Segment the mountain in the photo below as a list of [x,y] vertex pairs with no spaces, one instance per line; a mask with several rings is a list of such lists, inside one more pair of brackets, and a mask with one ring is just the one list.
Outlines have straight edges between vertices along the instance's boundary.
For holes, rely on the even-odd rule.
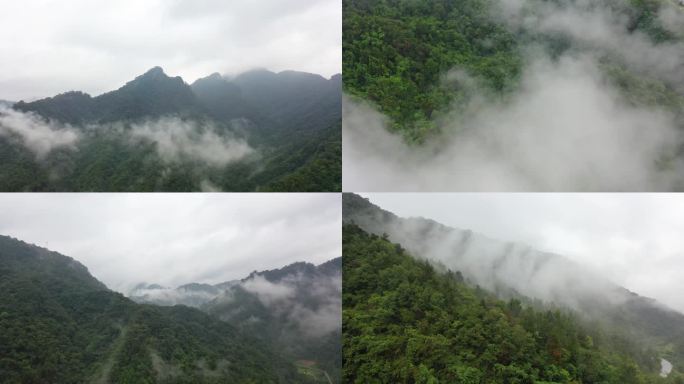
[[168,77],[160,67],[154,67],[117,90],[93,97],[85,93],[73,91],[28,103],[21,101],[14,105],[15,109],[25,112],[34,112],[46,118],[53,119],[69,124],[102,123],[160,117],[169,114],[185,114],[201,108],[199,102],[189,86],[179,77]]
[[135,302],[169,306],[180,304],[195,307],[238,328],[247,334],[256,335],[265,342],[269,342],[289,360],[298,362],[320,382],[340,383],[341,367],[341,306],[342,260],[337,258],[317,266],[309,263],[299,262],[278,269],[255,272],[238,281],[231,281],[214,285],[191,283],[174,289],[164,288],[158,285],[139,284],[129,295]]
[[390,241],[398,243],[417,259],[429,261],[437,271],[457,271],[470,286],[481,288],[503,300],[520,300],[542,308],[550,306],[570,310],[582,320],[628,336],[632,340],[655,350],[675,363],[675,367],[681,367],[684,362],[684,315],[654,300],[640,296],[611,282],[559,255],[538,251],[528,246],[494,240],[468,230],[452,228],[425,218],[401,218],[374,205],[358,195],[343,194],[343,215],[345,223],[356,225],[364,231],[377,236],[385,236]]
[[138,304],[110,290],[89,274],[87,268],[73,259],[6,236],[0,236],[0,288],[3,293],[0,297],[0,376],[3,383],[109,383],[208,383],[227,382],[262,383],[299,383],[311,381],[297,372],[295,366],[281,357],[267,343],[198,310],[184,306],[164,307]]
[[290,71],[275,73],[265,70],[254,70],[240,75],[232,79],[225,78],[216,73],[208,77],[199,79],[192,84],[192,89],[205,104],[215,117],[222,119],[246,118],[252,121],[256,121],[272,130],[285,129],[292,127],[298,131],[306,131],[330,125],[341,118],[340,98],[341,92],[341,76],[337,75],[328,80],[321,76],[302,72]]
[[[317,75],[291,71],[276,73],[263,70],[249,72],[230,79],[216,73],[187,85],[181,77],[170,77],[159,67],[155,67],[116,90],[93,97],[83,92],[73,91],[31,102],[19,101],[8,111],[0,111],[0,190],[13,191],[187,191],[210,190],[243,191],[339,191],[341,187],[341,75],[326,79]],[[44,144],[37,150],[34,131],[39,132]],[[67,145],[57,140],[64,135],[74,138]]]

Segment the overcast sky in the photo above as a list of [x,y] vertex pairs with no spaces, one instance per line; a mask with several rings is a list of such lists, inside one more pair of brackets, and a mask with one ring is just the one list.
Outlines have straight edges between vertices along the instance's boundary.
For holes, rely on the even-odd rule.
[[15,237],[75,258],[89,268],[90,272],[112,289],[127,293],[130,288],[140,282],[156,283],[172,287],[192,282],[215,283],[246,277],[251,271],[279,268],[297,261],[306,261],[318,264],[341,255],[341,204],[339,194],[244,194],[0,194],[0,234]]
[[654,298],[684,313],[684,221],[684,194],[424,194],[361,194],[377,205],[402,217],[421,216],[461,229],[469,229],[499,240],[521,242],[542,250],[561,254],[602,274],[614,282],[642,295]]
[[153,66],[162,66],[169,75],[183,77],[187,83],[215,72],[234,74],[258,67],[278,71],[289,69],[317,73],[326,77],[341,72],[341,0],[115,0],[23,0],[3,2],[0,14],[0,99],[15,101],[49,96],[71,90],[81,90],[94,95],[117,88]]

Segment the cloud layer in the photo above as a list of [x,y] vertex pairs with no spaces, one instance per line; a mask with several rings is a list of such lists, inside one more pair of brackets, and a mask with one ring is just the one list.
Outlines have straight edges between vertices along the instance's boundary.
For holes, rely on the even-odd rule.
[[341,196],[333,194],[239,194],[80,194],[0,194],[0,233],[21,239],[73,257],[88,267],[92,274],[113,289],[128,293],[139,282],[151,282],[173,287],[192,282],[215,284],[245,277],[252,271],[278,268],[296,261],[307,261],[318,264],[341,255]]
[[0,64],[0,99],[18,100],[45,97],[69,90],[82,90],[92,94],[98,94],[115,88],[152,67],[159,65],[191,82],[216,71],[223,73],[237,73],[257,67],[265,67],[277,71],[289,69],[318,73],[327,76],[341,72],[341,8],[339,0],[272,0],[267,3],[244,0],[227,1],[211,0],[163,0],[135,1],[73,0],[66,3],[54,0],[27,0],[20,2],[6,2],[0,15],[0,50],[5,53]]

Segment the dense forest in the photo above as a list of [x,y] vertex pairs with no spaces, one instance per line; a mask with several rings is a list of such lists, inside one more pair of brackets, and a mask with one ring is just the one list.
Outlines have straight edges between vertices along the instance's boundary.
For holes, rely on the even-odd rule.
[[81,92],[70,92],[31,102],[18,102],[0,112],[0,190],[17,191],[331,191],[341,191],[341,75],[326,79],[318,75],[289,71],[276,73],[258,69],[229,79],[215,74],[187,85],[180,77],[168,77],[161,68],[155,67],[116,90],[94,97]]
[[233,325],[196,309],[184,306],[163,307],[136,303],[118,293],[112,292],[90,275],[85,267],[73,259],[2,235],[0,239],[0,317],[0,380],[4,383],[221,383],[229,382],[250,383],[312,383],[321,381],[282,356],[267,339],[255,337]]
[[[501,9],[512,4],[525,4],[522,17],[545,18],[542,12],[551,5],[565,11],[578,7],[590,14],[603,12],[618,17],[626,26],[624,34],[641,39],[642,35],[653,46],[669,50],[669,44],[684,41],[684,32],[672,32],[678,27],[666,28],[660,11],[682,7],[678,2],[671,0],[615,0],[596,2],[545,0],[518,2],[487,0],[431,0],[425,1],[403,0],[344,0],[343,5],[343,68],[345,93],[371,102],[390,119],[390,129],[401,133],[409,143],[420,143],[439,132],[438,121],[450,111],[462,108],[473,94],[472,84],[477,84],[478,93],[492,99],[504,98],[519,88],[521,73],[541,54],[555,60],[564,55],[576,56],[580,53],[589,53],[596,57],[606,78],[632,102],[638,105],[660,106],[679,114],[684,110],[684,95],[677,79],[657,77],[647,71],[629,66],[622,54],[581,42],[566,33],[556,33],[512,25],[514,17],[501,13]],[[590,40],[593,32],[599,41],[604,35],[586,29],[586,37]],[[613,26],[603,25],[607,31]]]
[[659,363],[653,351],[615,331],[588,324],[572,312],[561,308],[535,305],[517,299],[501,300],[484,290],[467,282],[460,271],[439,269],[429,262],[412,257],[401,245],[392,243],[384,236],[369,234],[354,224],[345,224],[343,231],[343,313],[344,381],[351,383],[666,383],[684,383],[684,376],[675,372],[665,379],[658,377]]
[[[184,305],[197,308],[238,328],[242,331],[271,344],[283,357],[300,365],[306,365],[306,372],[323,383],[340,383],[342,358],[341,343],[341,297],[342,263],[340,257],[318,265],[302,262],[297,262],[281,268],[264,271],[255,271],[243,279],[212,284],[189,283],[173,289],[162,287],[156,284],[138,284],[128,296],[136,302],[167,306]],[[275,290],[286,293],[281,296],[271,293]]]

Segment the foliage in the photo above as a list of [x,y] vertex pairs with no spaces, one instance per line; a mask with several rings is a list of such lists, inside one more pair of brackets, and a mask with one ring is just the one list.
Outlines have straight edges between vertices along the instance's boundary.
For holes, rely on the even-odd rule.
[[376,103],[394,122],[394,128],[402,132],[411,141],[420,141],[437,128],[433,122],[436,116],[454,101],[463,97],[463,89],[446,81],[444,75],[453,68],[463,69],[493,90],[502,91],[515,84],[522,66],[521,55],[517,52],[515,36],[489,20],[486,0],[466,0],[462,1],[444,0],[417,1],[411,0],[344,0],[343,5],[343,60],[344,86],[347,91]]

